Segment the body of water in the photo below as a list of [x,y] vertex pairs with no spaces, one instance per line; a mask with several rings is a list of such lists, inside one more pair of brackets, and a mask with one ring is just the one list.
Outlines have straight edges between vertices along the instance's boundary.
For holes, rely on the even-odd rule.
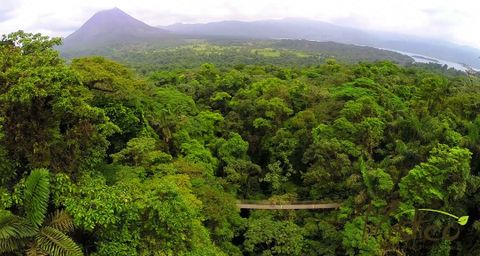
[[421,63],[431,63],[443,65],[447,65],[449,68],[453,68],[460,71],[466,72],[470,70],[475,70],[473,71],[479,72],[480,70],[478,69],[473,68],[467,65],[450,61],[444,60],[429,56],[425,56],[425,55],[407,52],[392,49],[382,48],[381,49],[382,49],[396,52],[409,56],[414,59],[414,62]]

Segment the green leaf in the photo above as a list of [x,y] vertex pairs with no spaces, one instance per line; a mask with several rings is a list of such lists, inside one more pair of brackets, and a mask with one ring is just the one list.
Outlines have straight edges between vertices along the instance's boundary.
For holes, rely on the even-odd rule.
[[79,256],[83,255],[83,254],[79,246],[69,237],[63,233],[56,229],[51,227],[46,227],[41,229],[36,239],[36,243],[39,248],[47,253],[52,256]]
[[462,216],[458,218],[457,223],[462,226],[466,225],[467,221],[468,223],[469,216]]
[[45,169],[34,169],[31,173],[26,180],[25,185],[25,198],[26,218],[34,225],[38,227],[42,224],[45,218],[47,211],[48,201],[50,192],[49,187],[49,171]]
[[24,219],[14,215],[7,211],[0,211],[0,253],[6,252],[13,251],[24,245],[21,239],[29,237],[34,236],[36,232],[36,228]]
[[50,214],[49,219],[46,225],[53,228],[57,229],[62,232],[66,232],[64,233],[70,232],[74,230],[74,226],[73,221],[70,215],[63,210],[56,210],[54,213]]

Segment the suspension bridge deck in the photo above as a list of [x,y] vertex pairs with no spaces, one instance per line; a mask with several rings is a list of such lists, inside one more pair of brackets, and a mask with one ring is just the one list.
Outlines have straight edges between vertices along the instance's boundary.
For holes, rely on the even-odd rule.
[[326,203],[311,201],[304,201],[283,203],[275,203],[267,201],[239,201],[236,205],[241,209],[253,209],[276,210],[290,210],[313,209],[334,209],[338,208],[342,205],[338,203]]

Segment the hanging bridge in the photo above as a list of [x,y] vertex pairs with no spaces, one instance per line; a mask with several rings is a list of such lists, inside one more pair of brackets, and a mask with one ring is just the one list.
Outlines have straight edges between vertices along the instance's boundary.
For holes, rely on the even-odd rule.
[[282,202],[277,202],[262,200],[241,200],[237,202],[237,207],[241,209],[253,209],[276,210],[291,210],[314,209],[335,209],[340,207],[342,205],[339,203],[327,203],[319,201],[304,201]]

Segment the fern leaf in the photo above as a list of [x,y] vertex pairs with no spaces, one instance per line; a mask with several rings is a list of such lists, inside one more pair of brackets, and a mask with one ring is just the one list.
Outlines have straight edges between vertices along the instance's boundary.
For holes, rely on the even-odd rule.
[[24,239],[35,235],[37,231],[35,227],[31,225],[28,221],[24,219],[14,215],[7,211],[0,211],[0,253],[13,251],[23,246],[24,244]]
[[73,231],[74,227],[73,221],[71,217],[65,211],[61,210],[56,210],[54,213],[50,214],[49,218],[46,224],[48,226],[57,229],[63,233],[67,233]]
[[45,218],[47,210],[49,196],[50,192],[49,187],[49,171],[45,169],[34,169],[31,173],[26,180],[25,185],[25,200],[26,216],[29,221],[37,227],[39,227],[43,222]]
[[69,237],[63,233],[56,229],[51,227],[43,227],[37,236],[36,241],[37,246],[43,251],[47,253],[52,256],[82,256],[83,254],[79,246]]

